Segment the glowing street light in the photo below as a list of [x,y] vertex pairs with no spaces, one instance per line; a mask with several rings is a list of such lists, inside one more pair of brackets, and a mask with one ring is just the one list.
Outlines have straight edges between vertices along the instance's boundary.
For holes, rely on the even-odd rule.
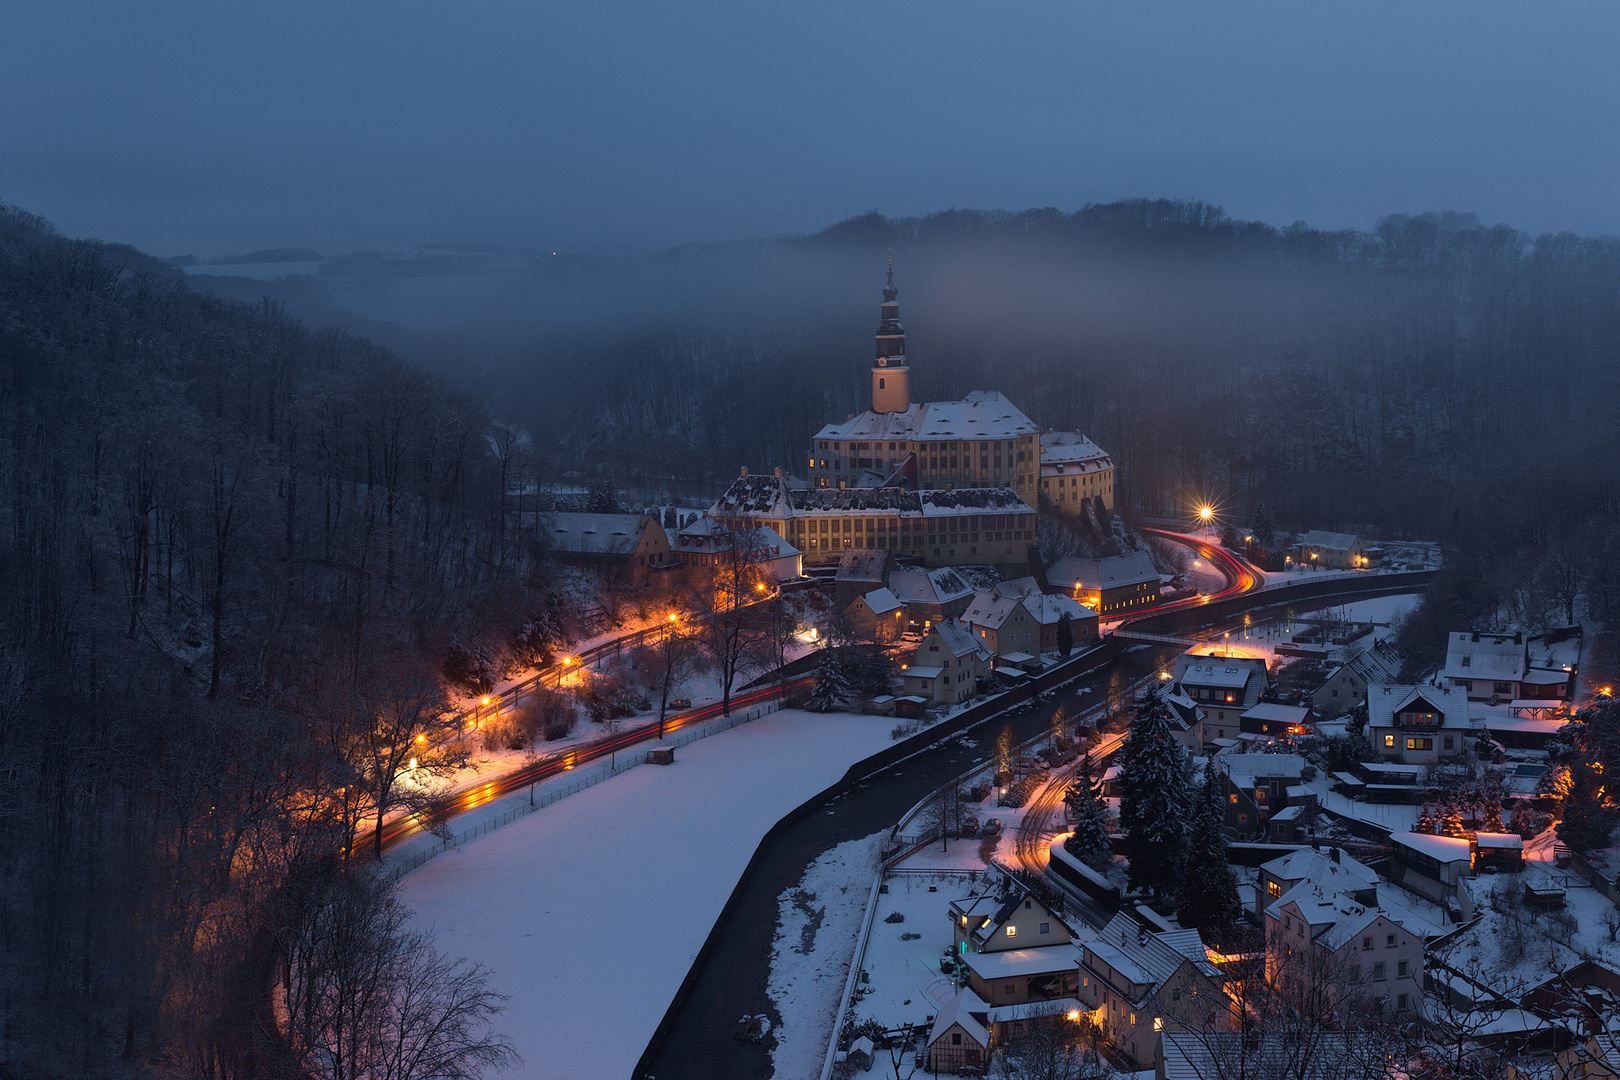
[[1198,508],[1198,516],[1201,522],[1206,524],[1213,520],[1214,514],[1214,508],[1208,505],[1203,505]]

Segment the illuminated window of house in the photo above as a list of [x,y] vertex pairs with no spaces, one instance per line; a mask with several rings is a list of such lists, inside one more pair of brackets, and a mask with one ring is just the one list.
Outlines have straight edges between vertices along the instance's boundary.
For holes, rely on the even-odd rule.
[[1269,896],[1273,898],[1280,897],[1282,890],[1280,882],[1274,881],[1270,881],[1267,885],[1267,891]]
[[1392,734],[1386,734],[1384,737],[1384,746],[1387,748],[1393,748],[1395,745],[1395,736]]
[[1006,927],[1006,934],[1009,938],[1016,937],[1017,930],[1016,926],[1010,925]]

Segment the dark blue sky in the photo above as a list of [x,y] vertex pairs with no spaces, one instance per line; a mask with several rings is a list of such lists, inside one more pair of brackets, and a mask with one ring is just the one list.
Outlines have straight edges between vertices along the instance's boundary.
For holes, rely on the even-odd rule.
[[872,208],[900,215],[952,207],[1063,207],[1138,195],[1205,198],[1242,217],[1364,228],[1385,213],[1457,208],[1533,231],[1619,232],[1620,6],[1603,4],[1165,2],[1160,4],[763,3],[357,2],[194,3],[9,0],[0,82],[0,198],[52,218],[66,233],[129,241],[158,253],[218,254],[271,245],[310,245],[329,252],[453,239],[561,246],[657,245],[806,231]]

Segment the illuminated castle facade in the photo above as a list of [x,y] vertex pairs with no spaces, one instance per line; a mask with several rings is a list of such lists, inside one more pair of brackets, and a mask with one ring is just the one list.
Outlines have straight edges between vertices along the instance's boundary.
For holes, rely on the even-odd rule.
[[975,391],[954,402],[912,403],[905,333],[899,319],[898,294],[891,269],[884,291],[871,374],[872,408],[841,423],[829,424],[816,433],[808,458],[808,482],[778,471],[770,476],[741,475],[709,511],[710,517],[767,524],[802,551],[807,564],[835,561],[850,548],[886,549],[936,565],[990,564],[1021,573],[1034,535],[1036,502],[1044,493],[1059,509],[1078,511],[1082,500],[1097,497],[1112,511],[1114,465],[1110,457],[1082,434],[1045,433],[998,391]]

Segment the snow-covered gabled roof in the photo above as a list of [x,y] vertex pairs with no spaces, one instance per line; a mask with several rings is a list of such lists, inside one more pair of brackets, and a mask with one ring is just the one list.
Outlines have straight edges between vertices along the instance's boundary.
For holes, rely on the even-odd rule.
[[1016,597],[1003,597],[993,590],[977,593],[961,617],[963,622],[971,626],[999,630],[1002,626],[1015,612],[1024,610],[1020,599]]
[[868,592],[857,599],[862,602],[876,615],[882,615],[901,610],[904,606],[895,594],[889,588],[882,588]]
[[[952,657],[960,658],[973,653],[989,660],[994,655],[986,644],[960,623],[953,620],[945,620],[935,624],[923,644],[926,646],[929,638],[937,638],[942,649],[949,653]],[[923,650],[919,649],[919,655],[924,655]]]
[[1072,944],[963,954],[960,959],[973,971],[988,981],[1004,978],[1015,978],[1057,972],[1072,972],[1081,958],[1078,949]]
[[1359,535],[1319,530],[1311,530],[1301,537],[1299,543],[1300,547],[1313,547],[1326,550],[1349,551],[1360,543]]
[[1160,576],[1148,553],[1139,551],[1097,559],[1069,556],[1057,560],[1047,571],[1048,582],[1053,587],[1072,591],[1077,588],[1092,590],[1115,588],[1148,582],[1159,582]]
[[693,551],[713,554],[730,551],[734,544],[742,544],[741,550],[750,562],[801,554],[799,550],[771,528],[764,526],[733,530],[705,515],[678,533],[673,546],[679,551]]
[[947,567],[933,570],[905,569],[895,571],[890,575],[889,587],[903,603],[944,604],[973,594],[974,589],[961,575]]
[[975,439],[1006,439],[1038,433],[1039,428],[999,391],[972,391],[957,401],[912,404],[905,412],[881,413],[868,410],[844,422],[826,425],[815,436],[816,440],[905,439],[915,441]]
[[1223,1077],[1287,1077],[1291,1080],[1341,1080],[1363,1062],[1384,1060],[1382,1037],[1350,1032],[1321,1032],[1313,1035],[1310,1053],[1302,1055],[1299,1047],[1287,1039],[1254,1039],[1239,1031],[1177,1031],[1168,1026],[1162,1033],[1162,1048],[1157,1067],[1164,1080],[1212,1080]]
[[936,1016],[929,1038],[930,1047],[954,1026],[959,1024],[983,1049],[989,1046],[989,1034],[983,1022],[974,1015],[987,1013],[989,1006],[972,991],[964,988],[944,1006]]
[[1071,620],[1091,619],[1097,617],[1095,613],[1070,597],[1059,594],[1037,594],[1024,597],[1024,606],[1038,622],[1043,625],[1056,625],[1064,613],[1069,614]]
[[1376,872],[1351,856],[1341,852],[1337,861],[1328,850],[1300,849],[1262,864],[1261,870],[1282,881],[1317,881],[1336,891],[1352,892],[1377,885],[1379,878]]
[[551,515],[550,543],[554,550],[572,554],[632,554],[652,521],[649,517],[632,514],[609,514],[574,512],[556,512]]
[[1442,717],[1437,727],[1454,728],[1465,728],[1469,726],[1469,713],[1465,694],[1458,689],[1428,685],[1397,684],[1393,685],[1369,685],[1367,690],[1368,706],[1368,726],[1385,728],[1397,726],[1396,717],[1401,711],[1409,711],[1414,704],[1421,708],[1425,705]]
[[1183,964],[1189,963],[1206,976],[1217,979],[1219,972],[1207,959],[1207,953],[1200,947],[1195,951],[1186,937],[1148,932],[1130,915],[1120,912],[1115,914],[1093,939],[1082,944],[1084,949],[1133,983],[1150,987],[1147,997],[1151,997],[1152,989],[1164,985]]
[[1336,951],[1383,917],[1383,913],[1376,907],[1359,903],[1345,893],[1334,891],[1328,883],[1307,880],[1295,885],[1267,907],[1265,913],[1267,918],[1280,921],[1292,910],[1311,927],[1311,937],[1332,951]]
[[1399,674],[1401,663],[1400,655],[1385,642],[1377,642],[1371,647],[1360,652],[1346,661],[1345,666],[1355,672],[1365,684],[1384,684],[1393,683]]
[[1446,679],[1517,681],[1522,680],[1526,667],[1527,651],[1522,634],[1498,634],[1467,632],[1448,633],[1447,659],[1441,674]]

